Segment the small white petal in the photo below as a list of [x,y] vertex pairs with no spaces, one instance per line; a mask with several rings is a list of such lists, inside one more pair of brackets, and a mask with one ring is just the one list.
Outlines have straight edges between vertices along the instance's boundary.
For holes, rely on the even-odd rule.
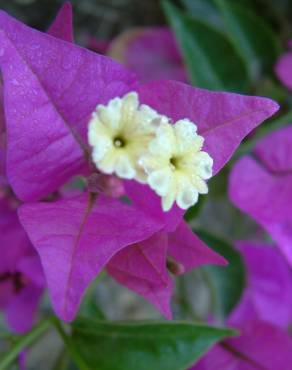
[[118,176],[125,179],[132,179],[135,177],[136,173],[135,169],[128,156],[126,155],[120,155],[117,160],[116,167],[115,165],[115,170]]
[[174,133],[171,125],[169,124],[162,124],[157,128],[156,135],[155,139],[152,140],[149,145],[149,149],[152,155],[156,156],[160,156],[163,158],[167,157],[169,158],[171,156],[176,144],[175,139]]
[[178,152],[181,154],[188,152],[196,152],[200,151],[202,147],[204,142],[204,138],[197,134],[197,126],[193,122],[188,119],[183,119],[178,121],[174,124],[174,128],[175,134],[177,140]]
[[136,123],[134,118],[135,114],[137,111],[139,104],[138,96],[136,92],[131,92],[127,94],[122,98],[122,107],[121,128],[127,131],[127,130],[135,128]]
[[196,203],[197,203],[198,199],[198,192],[194,187],[186,186],[179,190],[178,193],[176,200],[179,207],[183,209],[187,209]]
[[195,176],[192,182],[193,184],[197,190],[199,194],[207,194],[208,192],[208,187],[206,183],[203,179],[198,176]]
[[161,196],[165,196],[169,191],[171,186],[172,176],[171,172],[167,169],[166,170],[162,170],[153,172],[148,176],[148,182],[150,186],[157,194]]
[[100,136],[97,141],[95,146],[94,147],[92,155],[93,161],[96,163],[100,161],[112,147],[112,140],[107,137],[103,136]]
[[97,167],[103,172],[107,174],[111,174],[114,173],[117,160],[117,154],[115,150],[110,150],[112,151],[108,151],[104,157],[98,162],[98,166]]
[[201,178],[206,180],[212,177],[212,174],[213,160],[209,155],[208,153],[204,152],[200,152],[196,154],[195,159],[196,168],[196,172]]
[[162,197],[162,208],[164,212],[165,212],[169,211],[172,207],[175,201],[175,192],[171,192],[166,195],[167,196]]
[[118,129],[119,129],[121,118],[122,99],[117,97],[113,99],[109,102],[107,106],[102,105],[98,105],[96,109],[96,112],[105,126],[114,131]]

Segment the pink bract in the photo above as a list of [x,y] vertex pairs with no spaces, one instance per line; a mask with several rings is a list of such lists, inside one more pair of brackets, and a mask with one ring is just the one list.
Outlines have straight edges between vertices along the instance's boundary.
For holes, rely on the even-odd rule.
[[[275,68],[275,72],[280,81],[289,89],[291,90],[292,88],[292,52],[290,51],[281,56],[277,62]],[[291,39],[290,42],[289,46],[291,47]]]
[[90,195],[85,193],[80,196],[51,203],[43,203],[27,204],[20,207],[19,212],[20,219],[32,242],[40,256],[48,284],[53,304],[56,312],[62,319],[69,321],[74,318],[81,299],[87,286],[98,274],[115,254],[125,247],[139,242],[148,238],[162,227],[156,222],[141,212],[116,200],[100,196],[95,202]]
[[247,322],[243,325],[238,327],[241,333],[238,337],[225,341],[221,344],[217,345],[210,351],[194,366],[189,370],[211,370],[218,369],[246,370],[252,370],[263,369],[267,370],[288,369],[292,359],[292,341],[290,336],[283,330],[263,321],[252,321]]
[[[98,103],[105,103],[115,96],[120,96],[130,90],[136,90],[135,79],[131,73],[110,59],[98,55],[74,45],[29,28],[3,13],[0,17],[0,27],[2,31],[0,35],[1,49],[0,63],[5,85],[4,94],[8,141],[7,166],[8,176],[17,195],[25,201],[36,200],[55,190],[75,174],[83,172],[86,167],[84,155],[88,148],[85,141],[89,116]],[[142,85],[138,90],[142,102],[148,104],[161,113],[166,114],[174,120],[187,117],[196,122],[200,134],[206,138],[205,148],[215,160],[215,173],[226,163],[243,138],[254,128],[278,109],[278,105],[269,99],[225,93],[216,93],[194,88],[174,81],[163,81]]]
[[11,329],[19,333],[23,333],[31,329],[34,322],[37,308],[45,283],[39,259],[31,245],[23,229],[18,220],[16,211],[12,209],[8,201],[3,198],[0,202],[0,247],[1,256],[0,265],[0,308],[4,311],[7,322]]
[[229,324],[238,324],[253,320],[263,320],[286,329],[292,320],[292,275],[288,265],[283,257],[276,248],[268,244],[258,242],[246,241],[237,242],[237,246],[243,257],[246,268],[246,287],[239,303],[229,317]]
[[133,75],[112,60],[46,34],[31,29],[2,12],[0,16],[0,55],[0,62],[5,86],[4,90],[5,110],[7,129],[7,171],[10,182],[19,198],[26,201],[36,200],[55,190],[77,173],[82,173],[86,167],[84,153],[87,149],[86,139],[87,131],[87,122],[97,103],[107,103],[111,98],[124,94],[135,87]]
[[[81,299],[87,286],[105,266],[120,283],[154,303],[166,317],[170,317],[169,303],[172,283],[166,271],[166,258],[167,254],[178,260],[186,270],[207,263],[225,264],[225,260],[202,243],[182,221],[183,211],[175,207],[168,213],[162,212],[159,198],[149,189],[137,183],[125,182],[125,190],[132,203],[128,205],[101,195],[84,194],[55,201],[36,203],[56,191],[60,197],[58,190],[74,176],[96,173],[89,160],[91,154],[86,139],[88,120],[97,103],[106,104],[112,98],[133,90],[139,93],[141,102],[148,104],[159,112],[167,115],[174,121],[181,118],[190,118],[198,127],[198,132],[206,138],[205,149],[213,156],[216,174],[229,159],[244,137],[259,124],[278,110],[278,105],[270,99],[225,93],[217,93],[195,88],[175,81],[158,81],[138,86],[136,75],[109,58],[98,55],[71,43],[71,7],[66,5],[49,31],[50,35],[31,29],[2,12],[0,16],[0,65],[4,83],[4,100],[7,131],[7,170],[10,183],[17,196],[24,201],[35,202],[23,205],[19,211],[20,219],[41,259],[55,311],[63,319],[69,321],[75,317]],[[159,244],[158,249],[151,248],[151,243]],[[67,42],[55,37],[65,37]],[[157,268],[161,271],[161,275],[157,274]],[[184,251],[181,255],[179,249]]]
[[53,22],[49,28],[47,32],[49,34],[60,39],[70,42],[74,42],[73,29],[73,21],[72,6],[70,2],[66,2],[61,8]]
[[240,159],[235,165],[231,173],[229,181],[229,192],[230,198],[236,206],[256,220],[272,237],[288,260],[292,265],[292,250],[291,246],[292,236],[292,194],[291,190],[292,182],[292,176],[291,172],[292,160],[291,144],[292,140],[292,127],[289,125],[270,134],[259,142],[254,151],[258,160],[247,156]]
[[173,288],[173,284],[166,267],[166,260],[168,255],[180,264],[183,273],[191,269],[207,264],[226,265],[227,261],[211,249],[196,236],[191,230],[186,223],[181,221],[179,225],[171,232],[161,231],[155,234],[150,238],[140,243],[127,247],[113,257],[108,266],[109,273],[121,284],[129,288],[153,303],[166,318],[172,318],[170,303]]
[[172,317],[170,306],[170,301],[173,288],[173,284],[166,267],[166,262],[168,246],[166,233],[160,232],[140,243],[135,244],[122,250],[113,257],[108,265],[108,272],[121,284],[134,291],[148,300],[155,305],[162,314],[169,319]]
[[119,61],[135,72],[140,82],[147,82],[158,79],[170,79],[185,82],[187,82],[187,75],[183,63],[182,57],[178,48],[172,32],[167,27],[154,27],[150,28],[140,28],[127,31],[112,41],[107,52],[110,56]]
[[156,81],[140,86],[138,90],[142,102],[147,104],[171,118],[174,122],[183,118],[188,118],[197,125],[199,134],[205,138],[204,150],[210,154],[214,161],[213,173],[216,174],[225,164],[230,158],[245,136],[246,136],[258,125],[277,111],[279,107],[277,103],[267,98],[247,96],[237,94],[220,92],[215,92],[197,88],[179,82],[171,81]]

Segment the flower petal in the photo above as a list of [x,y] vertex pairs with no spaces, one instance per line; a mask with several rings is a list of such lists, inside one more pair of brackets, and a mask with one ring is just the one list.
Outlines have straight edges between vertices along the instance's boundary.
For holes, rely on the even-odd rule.
[[167,272],[166,265],[167,241],[167,235],[164,233],[156,233],[155,235],[146,240],[134,245],[128,247],[119,252],[112,258],[107,267],[110,274],[121,284],[132,290],[146,299],[156,306],[161,313],[169,319],[171,318],[170,301],[173,285],[172,281]]
[[161,228],[160,224],[134,209],[119,201],[101,196],[96,201],[86,194],[74,198],[62,200],[54,203],[39,203],[23,205],[19,211],[20,219],[32,242],[40,256],[54,308],[59,317],[67,321],[73,320],[85,290],[88,285],[115,254],[124,247],[148,238]]
[[202,265],[209,264],[226,265],[227,261],[221,256],[215,252],[211,249],[193,233],[191,229],[186,222],[181,222],[175,231],[169,234],[168,242],[169,246],[168,252],[173,258],[184,266],[185,271],[198,267]]
[[4,93],[7,134],[7,166],[8,176],[15,192],[23,200],[29,201],[40,199],[56,189],[74,175],[79,173],[85,169],[84,154],[87,150],[87,122],[96,105],[100,103],[105,104],[112,98],[132,90],[135,83],[132,74],[110,59],[91,52],[77,46],[29,28],[5,14],[0,12],[0,64],[4,82]]
[[278,104],[271,100],[266,98],[240,95],[239,94],[220,92],[215,92],[192,87],[182,83],[173,81],[156,81],[143,85],[139,89],[141,103],[142,102],[149,105],[160,113],[169,117],[175,122],[180,119],[187,118],[196,124],[198,128],[198,134],[205,138],[205,143],[203,149],[214,159],[214,169],[213,174],[216,174],[225,164],[230,158],[245,136],[266,119],[275,113],[278,109]]
[[275,67],[275,71],[279,79],[284,85],[290,89],[292,89],[292,52],[288,52],[281,56],[277,63]]
[[9,202],[3,199],[0,202],[0,251],[1,255],[0,262],[0,273],[4,273],[8,271],[15,271],[17,268],[20,260],[25,256],[31,255],[34,251],[26,234],[18,220],[17,212],[10,208]]
[[231,172],[229,180],[229,196],[233,203],[240,209],[248,214],[261,224],[265,222],[279,221],[283,221],[292,216],[292,196],[291,187],[292,175],[284,175],[278,176],[268,171],[251,157],[243,157],[235,164]]
[[18,333],[24,333],[30,330],[34,322],[37,308],[43,291],[41,288],[33,284],[29,284],[22,289],[19,293],[14,295],[10,301],[5,311],[6,320],[11,328]]
[[145,82],[157,79],[169,79],[187,82],[187,76],[179,50],[172,32],[167,27],[154,27],[150,28],[144,28],[134,29],[124,32],[110,43],[109,55],[123,63],[136,73],[140,81]]
[[47,32],[49,34],[53,36],[65,40],[63,41],[74,42],[73,33],[73,21],[72,6],[70,2],[66,2],[60,9],[55,19],[49,28]]
[[233,339],[226,341],[222,345],[217,345],[210,351],[194,366],[189,370],[211,370],[216,369],[248,370],[263,369],[267,370],[288,369],[292,361],[292,342],[291,338],[285,331],[271,325],[262,321],[256,321],[254,322],[247,322],[244,326],[240,327],[241,331],[241,335]]
[[143,185],[138,183],[134,181],[125,181],[125,189],[126,193],[129,197],[133,203],[138,209],[142,209],[145,213],[152,217],[159,222],[164,223],[166,231],[173,231],[181,220],[183,216],[184,210],[180,209],[177,205],[174,205],[169,212],[163,212],[161,205],[161,198],[155,194],[155,192],[147,185]]
[[282,175],[289,171],[292,173],[292,125],[289,125],[273,132],[261,139],[257,144],[254,150],[255,154],[266,168],[272,172]]
[[283,329],[287,328],[292,318],[292,274],[286,262],[278,250],[270,245],[258,242],[246,241],[236,243],[244,259],[247,275],[245,292],[240,302],[229,318],[229,323],[235,324],[257,319],[266,321],[278,326],[283,327]]

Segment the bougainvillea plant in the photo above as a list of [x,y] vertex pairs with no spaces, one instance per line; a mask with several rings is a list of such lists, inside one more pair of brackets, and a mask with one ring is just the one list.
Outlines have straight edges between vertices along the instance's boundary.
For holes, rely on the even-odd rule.
[[[223,370],[229,366],[240,369],[283,367],[290,360],[292,344],[287,331],[291,318],[291,271],[282,256],[269,242],[252,240],[237,242],[224,247],[208,242],[197,229],[196,220],[189,222],[190,216],[209,195],[221,169],[227,164],[243,140],[264,121],[278,111],[279,105],[268,97],[213,91],[187,84],[187,72],[173,35],[166,27],[127,35],[111,43],[109,54],[124,64],[77,45],[73,40],[72,7],[66,2],[46,33],[31,28],[1,10],[0,17],[0,67],[1,71],[0,152],[1,220],[0,305],[12,330],[25,334],[4,359],[8,364],[41,333],[53,324],[61,334],[68,352],[80,369],[132,370],[142,365],[141,369],[211,369],[217,362]],[[249,214],[270,233],[286,256],[290,257],[283,229],[291,217],[289,177],[290,127],[259,141],[254,151],[261,164],[250,158],[241,158],[231,171],[230,198],[237,206]],[[106,273],[118,283],[146,299],[169,321],[120,323],[106,320],[96,305],[93,312],[84,314],[83,305],[89,299],[95,301],[96,280]],[[208,277],[211,306],[215,301],[214,287],[219,291],[235,281],[242,281],[237,301],[218,319],[214,311],[194,314],[179,284],[192,274],[215,277],[215,286]],[[182,311],[207,322],[198,324],[171,319],[183,318]],[[55,317],[45,302],[40,305],[40,298],[47,287]],[[125,59],[117,57],[115,48],[125,41],[127,45]],[[198,301],[208,300],[204,292],[198,293],[194,290],[191,295]],[[154,64],[143,64],[150,52],[158,57]],[[220,342],[199,363],[195,362],[215,342]],[[39,304],[40,323],[31,330]],[[260,345],[267,336],[271,338],[262,352]],[[111,356],[113,346],[119,347],[115,357]],[[239,268],[233,281],[234,262]],[[281,360],[274,355],[278,350],[281,355]],[[240,333],[238,338],[224,339]],[[162,355],[169,350],[169,359]],[[101,348],[97,355],[94,348]]]

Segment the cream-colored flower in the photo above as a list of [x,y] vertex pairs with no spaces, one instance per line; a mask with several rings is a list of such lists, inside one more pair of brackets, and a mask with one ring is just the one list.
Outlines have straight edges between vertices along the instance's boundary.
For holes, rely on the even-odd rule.
[[159,114],[147,105],[139,105],[139,100],[136,92],[130,92],[121,98],[117,97],[111,100],[106,106],[102,105],[98,105],[89,123],[88,139],[90,144],[93,148],[92,154],[92,158],[97,168],[102,172],[107,174],[111,174],[115,173],[118,177],[126,179],[135,179],[141,182],[146,182],[145,172],[138,165],[138,161],[141,156],[147,149],[149,143],[153,138],[158,125],[162,122],[167,122],[167,118]]
[[164,211],[170,210],[175,201],[181,209],[186,209],[195,204],[198,200],[198,194],[207,194],[208,188],[205,180],[209,179],[212,175],[212,170],[213,160],[207,153],[201,150],[204,142],[204,138],[196,133],[197,129],[196,125],[186,118],[178,121],[173,125],[168,123],[164,123],[157,128],[155,138],[150,142],[147,153],[141,157],[139,163],[148,175],[147,181],[149,185],[158,195],[162,197],[162,207]]

